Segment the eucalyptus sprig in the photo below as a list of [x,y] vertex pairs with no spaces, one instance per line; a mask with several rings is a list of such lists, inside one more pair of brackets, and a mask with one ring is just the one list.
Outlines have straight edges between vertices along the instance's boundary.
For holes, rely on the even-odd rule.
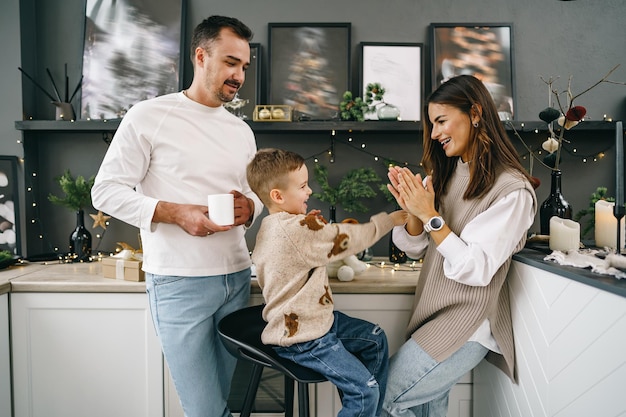
[[55,178],[65,196],[59,197],[50,193],[48,197],[49,201],[55,204],[61,205],[76,211],[83,210],[87,205],[91,205],[91,189],[96,178],[93,176],[86,180],[83,176],[73,177],[69,169],[67,169],[63,174]]

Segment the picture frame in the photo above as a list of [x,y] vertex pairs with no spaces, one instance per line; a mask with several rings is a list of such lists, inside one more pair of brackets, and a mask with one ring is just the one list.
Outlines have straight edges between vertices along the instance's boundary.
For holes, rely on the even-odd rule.
[[261,104],[262,66],[262,47],[260,43],[250,43],[250,64],[246,71],[245,81],[237,93],[237,98],[243,101],[240,108],[235,101],[231,102],[235,106],[231,106],[227,103],[225,106],[240,118],[246,120],[252,120],[254,112],[255,106]]
[[[19,257],[22,251],[21,242],[21,230],[19,202],[18,165],[18,156],[10,156],[0,155],[0,250],[9,252],[15,257]],[[0,263],[0,268],[5,266]]]
[[433,90],[446,80],[455,75],[466,74],[474,75],[482,80],[487,87],[495,101],[501,120],[514,120],[516,115],[515,96],[515,69],[513,57],[513,23],[431,23],[430,27],[431,49],[431,77]]
[[268,95],[269,105],[289,105],[294,108],[294,120],[326,120],[338,118],[339,106],[344,93],[350,89],[350,79],[351,23],[268,23],[268,30]]
[[[384,101],[397,107],[400,111],[399,120],[412,121],[417,121],[421,120],[424,80],[422,68],[423,60],[423,43],[409,43],[361,42],[359,46],[361,59],[359,91],[361,97],[365,97],[366,88],[369,83],[379,83],[385,90]],[[369,113],[365,115],[365,119],[377,119],[376,113]]]
[[104,1],[98,0],[85,0],[85,20],[80,115],[80,119],[118,119],[123,117],[130,107],[140,101],[171,93],[181,91],[183,86],[182,70],[184,61],[189,58],[184,46],[184,26],[186,10],[186,0],[156,0],[138,3],[131,0]]

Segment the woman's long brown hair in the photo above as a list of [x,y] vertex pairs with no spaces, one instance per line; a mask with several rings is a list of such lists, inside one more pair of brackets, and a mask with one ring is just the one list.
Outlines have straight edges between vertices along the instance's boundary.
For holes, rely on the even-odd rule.
[[494,102],[489,92],[480,80],[471,75],[463,75],[452,78],[438,87],[428,98],[424,107],[423,128],[423,142],[424,154],[421,162],[428,176],[433,174],[433,185],[436,197],[436,206],[439,207],[440,197],[445,194],[448,182],[454,172],[459,157],[447,157],[442,147],[431,138],[433,126],[429,118],[428,105],[432,103],[447,105],[457,108],[468,115],[468,123],[470,123],[474,115],[480,115],[479,127],[470,126],[469,151],[471,155],[469,186],[463,195],[464,199],[481,198],[492,188],[499,172],[506,168],[517,170],[532,183],[530,176],[521,164],[518,154],[501,122]]

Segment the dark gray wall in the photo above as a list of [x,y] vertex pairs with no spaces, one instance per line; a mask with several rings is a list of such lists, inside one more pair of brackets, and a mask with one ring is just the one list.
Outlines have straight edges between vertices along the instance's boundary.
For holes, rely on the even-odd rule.
[[[474,23],[493,23],[512,22],[514,27],[514,51],[518,120],[536,121],[538,112],[547,105],[547,89],[539,77],[560,76],[563,81],[573,74],[572,88],[576,93],[597,81],[615,64],[623,64],[610,78],[617,81],[626,81],[626,64],[622,54],[626,39],[623,23],[624,0],[579,0],[566,2],[555,0],[475,0],[469,3],[461,0],[418,1],[414,0],[394,0],[383,2],[376,0],[319,0],[313,1],[267,0],[251,6],[248,0],[212,1],[188,0],[185,57],[192,28],[210,14],[236,15],[255,31],[254,41],[262,44],[267,62],[267,23],[272,22],[352,22],[352,90],[356,93],[358,68],[357,46],[359,42],[422,42],[425,47],[424,73],[428,92],[430,67],[428,25],[433,22]],[[0,24],[3,37],[0,87],[6,97],[0,104],[0,154],[22,155],[21,132],[14,130],[14,122],[24,116],[39,119],[54,119],[54,108],[28,80],[23,81],[17,67],[21,66],[39,80],[46,80],[45,68],[49,67],[55,76],[61,76],[66,62],[71,83],[77,81],[81,74],[84,0],[4,0]],[[72,134],[56,133],[39,139],[37,196],[42,221],[44,246],[66,250],[68,236],[74,225],[74,215],[66,209],[51,205],[46,198],[49,192],[59,192],[52,179],[69,167],[73,173],[87,176],[95,174],[107,146],[99,134]],[[564,193],[577,211],[587,207],[589,195],[600,185],[614,188],[613,132],[573,132],[567,134],[578,148],[578,155],[589,155],[605,150],[605,158],[584,164],[579,156],[565,154],[562,163]],[[421,156],[421,138],[406,133],[378,134],[353,133],[354,147],[337,145],[336,163],[331,166],[331,175],[336,179],[352,167],[373,166],[384,176],[384,167],[373,159],[372,153],[417,165]],[[576,101],[586,106],[590,120],[601,120],[605,114],[617,119],[626,119],[626,86],[602,84]],[[257,134],[259,147],[272,146],[289,148],[309,157],[322,151],[330,144],[330,133],[301,134],[295,133],[278,135]],[[137,242],[136,230],[113,220],[100,248],[111,250],[118,241]],[[363,221],[375,211],[392,209],[390,205],[381,197],[371,202],[371,213],[357,215],[339,212],[339,218],[350,216]],[[541,202],[549,193],[549,171],[535,164],[534,172],[543,182],[537,193]],[[538,149],[546,134],[523,134],[534,149]],[[188,85],[191,79],[191,67],[186,59],[183,84]],[[386,255],[386,241],[375,246],[376,255]],[[326,210],[325,204],[312,201],[310,205]],[[368,154],[357,150],[365,142]],[[254,228],[248,236],[252,247]],[[521,144],[517,143],[521,155],[525,153]],[[347,143],[347,133],[339,141]]]

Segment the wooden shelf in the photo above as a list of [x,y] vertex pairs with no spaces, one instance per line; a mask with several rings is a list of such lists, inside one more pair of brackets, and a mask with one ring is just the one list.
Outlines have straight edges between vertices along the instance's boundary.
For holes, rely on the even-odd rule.
[[[372,120],[361,122],[333,120],[329,121],[265,122],[246,121],[256,133],[307,132],[343,131],[366,132],[391,132],[402,133],[421,132],[422,124],[418,121],[380,121]],[[68,121],[46,120],[35,120],[15,121],[16,130],[26,131],[89,132],[114,132],[119,126],[121,119],[113,119],[111,120],[84,120]],[[503,122],[506,130],[512,131],[511,123],[518,132],[541,131],[547,131],[547,124],[541,121],[513,121]],[[584,131],[611,130],[615,129],[615,123],[606,121],[584,121],[577,126],[571,131]]]
[[115,131],[119,126],[121,119],[113,119],[111,120],[82,120],[70,121],[48,120],[32,120],[16,121],[15,126],[17,130],[28,131],[58,131],[62,132],[66,131],[79,132],[104,132]]

